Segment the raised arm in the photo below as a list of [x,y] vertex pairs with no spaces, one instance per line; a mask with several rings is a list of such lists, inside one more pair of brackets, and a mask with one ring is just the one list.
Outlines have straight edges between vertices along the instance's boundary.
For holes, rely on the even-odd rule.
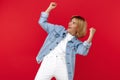
[[57,5],[55,2],[51,2],[49,6],[46,10],[45,12],[49,14],[51,10],[55,9]]
[[89,50],[91,46],[93,37],[96,31],[96,29],[92,28],[90,28],[90,33],[88,39],[82,43],[78,44],[77,52],[76,53],[86,56],[84,55],[87,55]]
[[60,25],[50,24],[52,23],[47,22],[47,21],[49,14],[51,11],[52,10],[56,7],[56,3],[55,2],[51,2],[48,8],[43,12],[41,12],[41,14],[40,18],[38,22],[44,30],[48,33],[49,33],[55,29],[59,29],[60,27]]
[[91,29],[90,27],[90,33],[88,39],[86,41],[89,43],[91,43],[94,35],[96,31],[96,29],[92,27]]

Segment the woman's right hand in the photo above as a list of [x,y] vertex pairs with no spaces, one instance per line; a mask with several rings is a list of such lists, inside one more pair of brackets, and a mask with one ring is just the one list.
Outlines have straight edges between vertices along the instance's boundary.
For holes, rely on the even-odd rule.
[[55,2],[51,2],[48,8],[52,10],[52,9],[56,8],[57,4]]
[[51,10],[55,8],[57,5],[55,2],[51,2],[49,6],[45,12],[49,14]]

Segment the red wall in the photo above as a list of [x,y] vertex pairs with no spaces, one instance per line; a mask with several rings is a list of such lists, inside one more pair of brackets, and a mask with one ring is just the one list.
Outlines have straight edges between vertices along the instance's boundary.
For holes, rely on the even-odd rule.
[[[52,11],[49,18],[49,22],[64,25],[67,29],[67,25],[69,21],[69,18],[73,15],[80,15],[86,18],[88,22],[88,28],[92,27],[91,26],[95,27],[97,31],[93,40],[93,44],[89,52],[89,55],[85,57],[78,55],[77,56],[75,75],[74,80],[120,80],[120,38],[119,34],[120,26],[120,1],[118,0],[65,0],[53,0],[56,1],[58,5],[56,9]],[[40,14],[40,12],[45,10],[48,6],[51,1],[52,0],[0,0],[0,80],[33,80],[39,67],[39,65],[37,64],[35,59],[38,52],[40,48],[41,48],[46,36],[47,36],[46,32],[39,26],[38,21]],[[83,40],[87,39],[88,35],[87,33],[87,35]]]

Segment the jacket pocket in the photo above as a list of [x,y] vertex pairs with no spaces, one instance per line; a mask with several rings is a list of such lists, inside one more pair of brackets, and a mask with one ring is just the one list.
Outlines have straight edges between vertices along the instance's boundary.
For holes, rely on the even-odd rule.
[[49,40],[52,41],[56,40],[55,39],[55,33],[53,31],[50,35],[50,36]]
[[53,31],[50,35],[49,41],[50,40],[52,42],[56,40],[56,38],[57,38],[61,35],[55,31]]

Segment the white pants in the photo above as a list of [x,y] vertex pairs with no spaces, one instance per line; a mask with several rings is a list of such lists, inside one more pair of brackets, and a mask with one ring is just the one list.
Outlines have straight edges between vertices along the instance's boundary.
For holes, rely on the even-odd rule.
[[68,80],[68,76],[67,69],[65,61],[65,57],[61,57],[52,53],[51,55],[51,53],[46,56],[44,58],[38,71],[36,75],[35,80],[51,80],[52,77],[55,77],[56,79],[57,80]]

